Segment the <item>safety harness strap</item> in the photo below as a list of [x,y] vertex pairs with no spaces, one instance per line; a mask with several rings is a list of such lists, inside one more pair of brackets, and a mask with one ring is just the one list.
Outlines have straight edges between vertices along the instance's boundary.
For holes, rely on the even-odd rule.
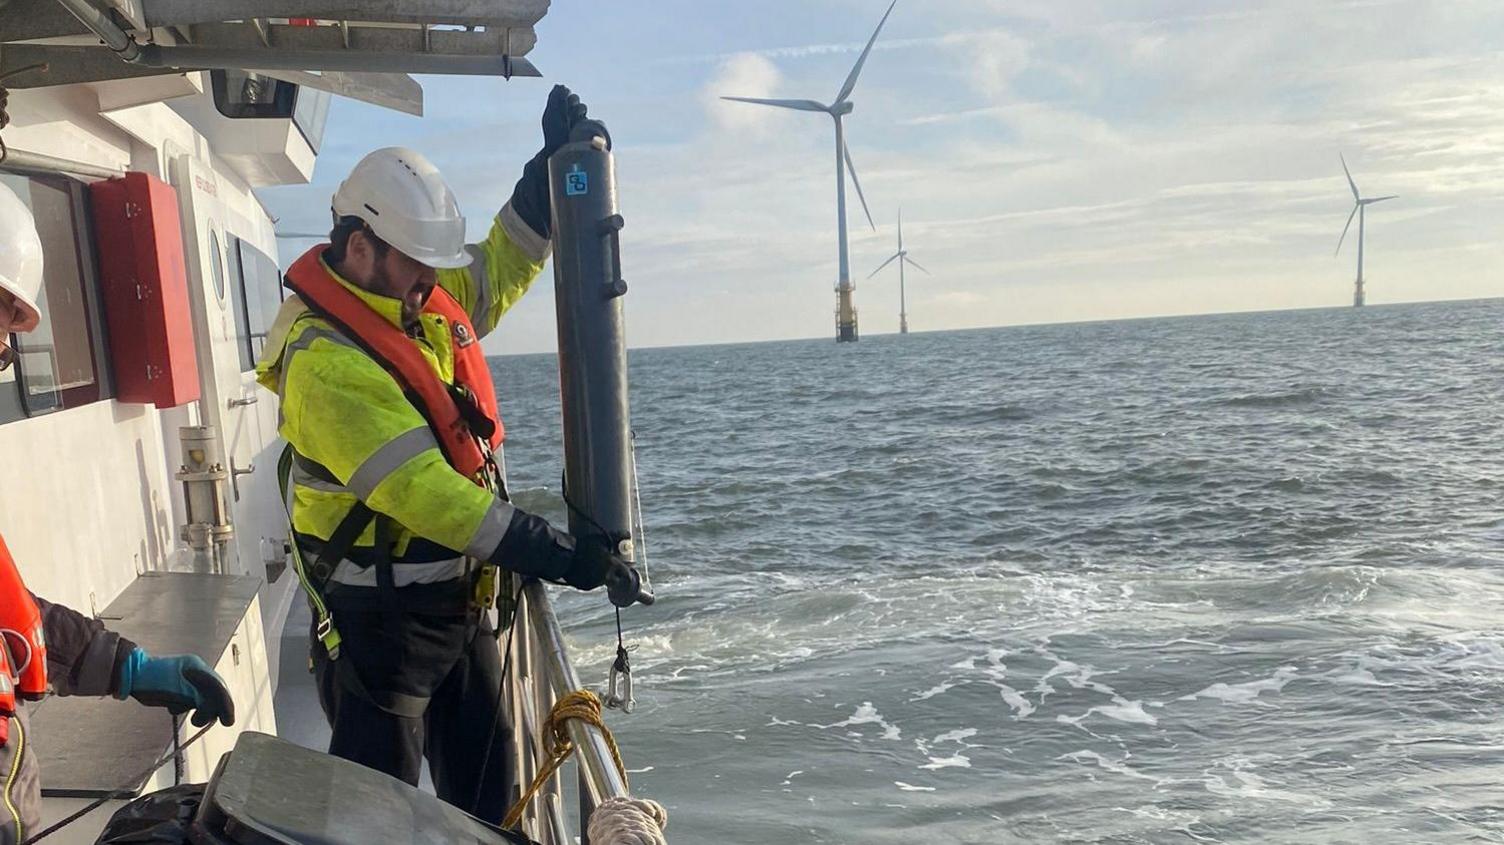
[[282,502],[288,518],[290,551],[293,558],[294,570],[309,601],[316,621],[315,634],[322,644],[331,661],[337,661],[340,653],[341,638],[334,624],[332,615],[323,598],[323,582],[316,587],[310,569],[305,563],[301,550],[291,530],[293,523],[290,500],[291,486],[290,476],[296,453],[289,443],[280,456],[278,466],[278,477]]

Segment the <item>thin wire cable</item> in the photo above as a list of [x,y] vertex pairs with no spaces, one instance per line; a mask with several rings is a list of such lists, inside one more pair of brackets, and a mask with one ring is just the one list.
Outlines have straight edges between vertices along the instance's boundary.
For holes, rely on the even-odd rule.
[[148,777],[173,759],[175,755],[193,745],[213,728],[216,723],[212,722],[201,729],[182,744],[181,749],[176,749],[155,761],[150,767],[142,771],[129,781],[107,794],[33,836],[23,841],[20,845],[33,845],[82,818],[110,801],[120,800],[120,792],[133,793]]

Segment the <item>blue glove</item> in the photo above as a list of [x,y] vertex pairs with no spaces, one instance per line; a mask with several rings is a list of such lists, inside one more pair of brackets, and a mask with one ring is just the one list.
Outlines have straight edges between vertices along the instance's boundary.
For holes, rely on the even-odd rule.
[[129,696],[148,706],[166,707],[174,716],[193,709],[192,725],[203,726],[216,719],[226,726],[234,724],[234,705],[224,681],[197,655],[177,655],[155,658],[139,647],[129,654],[120,666],[118,696],[123,699]]

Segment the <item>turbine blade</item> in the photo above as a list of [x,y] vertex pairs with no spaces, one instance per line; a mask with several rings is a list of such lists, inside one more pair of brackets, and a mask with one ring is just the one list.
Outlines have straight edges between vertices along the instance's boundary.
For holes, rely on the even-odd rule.
[[804,111],[825,112],[829,111],[828,107],[815,101],[806,99],[798,100],[753,98],[730,96],[722,96],[721,99],[725,100],[765,105]]
[[903,247],[901,215],[901,205],[898,210],[897,229],[899,250],[902,251]]
[[919,269],[929,275],[934,275],[916,261],[905,254],[904,258],[907,263]]
[[1349,170],[1345,162],[1345,158],[1339,152],[1339,158],[1342,162],[1344,172],[1348,181],[1353,195],[1356,201],[1362,201],[1359,192],[1352,178]]
[[1351,212],[1338,243],[1336,250],[1334,250],[1334,257],[1340,253],[1340,248],[1350,227],[1353,218],[1357,213],[1361,205],[1356,203],[1352,212]]
[[870,279],[896,259],[900,258],[900,254],[896,253],[888,259],[868,276],[867,279]]
[[853,184],[860,200],[865,214],[869,222],[869,226],[875,231],[875,225],[861,188],[848,146],[843,141],[842,146],[846,167],[852,178]]
[[865,62],[882,28],[896,4],[897,0],[893,0],[859,57],[848,76],[833,104],[843,103],[853,91]]
[[1368,199],[1361,201],[1365,204],[1370,204],[1391,199],[1398,198],[1398,195],[1390,195]]

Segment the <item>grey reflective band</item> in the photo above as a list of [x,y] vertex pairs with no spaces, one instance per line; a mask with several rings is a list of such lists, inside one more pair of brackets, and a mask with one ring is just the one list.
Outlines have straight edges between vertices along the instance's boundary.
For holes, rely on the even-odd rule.
[[430,429],[424,425],[409,430],[385,443],[364,461],[351,476],[347,485],[351,491],[363,501],[368,501],[377,486],[389,476],[411,460],[429,450],[437,450],[439,446]]
[[490,560],[505,536],[515,510],[512,505],[498,498],[493,500],[485,515],[463,551],[471,557],[481,560]]
[[515,245],[517,245],[527,257],[536,263],[541,263],[548,257],[552,245],[551,240],[539,234],[526,224],[512,207],[510,200],[497,215],[497,221]]
[[[468,558],[461,557],[424,563],[392,563],[394,585],[399,588],[417,584],[439,583],[462,577],[469,573],[471,564]],[[356,587],[377,587],[377,566],[361,567],[346,558],[338,564],[330,580],[339,584]]]
[[492,287],[485,255],[480,246],[475,244],[466,244],[465,249],[472,259],[468,269],[476,285],[474,299],[469,310],[469,319],[478,334],[486,323],[485,318],[492,304]]
[[335,484],[315,476],[305,470],[295,462],[291,469],[290,475],[292,482],[296,485],[319,492],[341,494],[351,494],[349,488]]

